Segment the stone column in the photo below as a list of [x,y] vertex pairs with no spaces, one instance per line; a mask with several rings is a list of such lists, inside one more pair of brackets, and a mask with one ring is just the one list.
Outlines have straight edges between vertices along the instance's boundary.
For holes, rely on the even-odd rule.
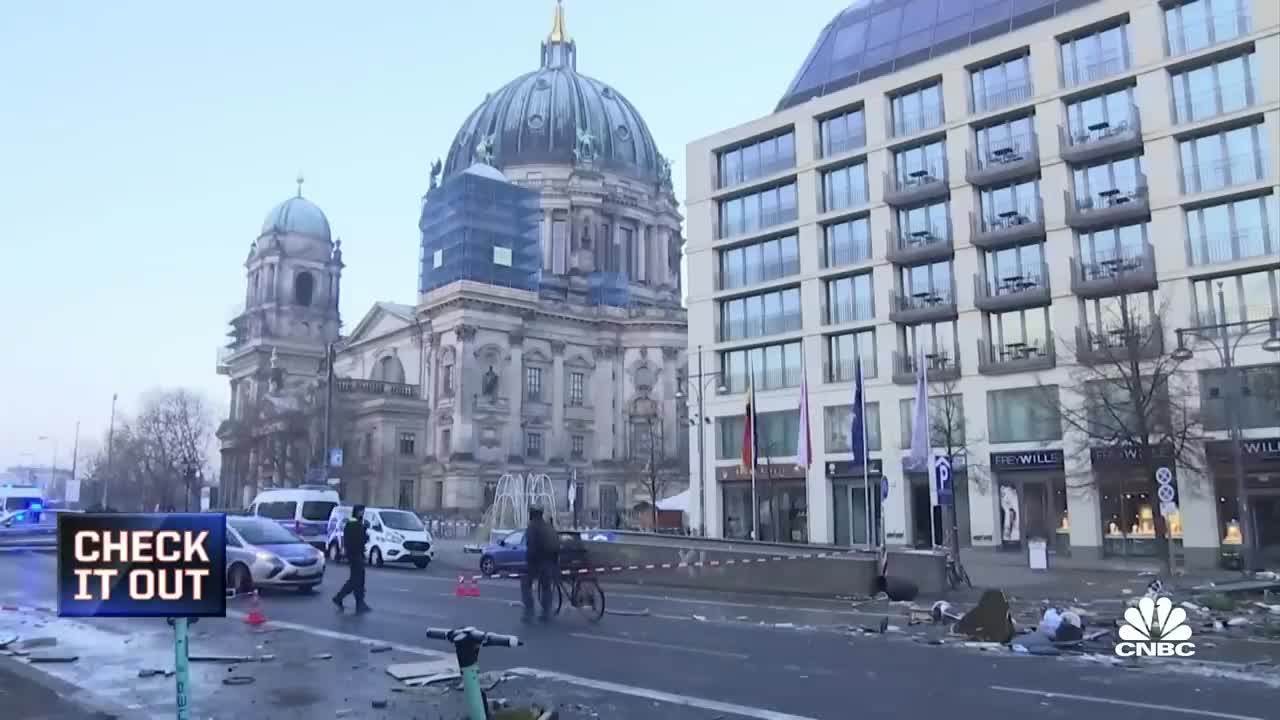
[[595,367],[592,373],[588,399],[593,408],[594,418],[594,446],[589,452],[589,459],[598,459],[607,460],[614,457],[614,449],[612,427],[615,422],[613,403],[613,366],[611,349],[606,347],[595,347],[593,351]]
[[502,393],[509,399],[508,442],[507,455],[524,455],[522,431],[524,387],[523,386],[523,330],[516,330],[509,334],[510,355],[503,382]]
[[626,272],[626,265],[625,248],[622,244],[621,229],[622,224],[619,215],[614,215],[611,220],[611,239],[610,239],[614,260],[613,265],[610,269],[615,272]]
[[544,271],[550,271],[552,267],[551,217],[551,211],[544,208],[541,212],[541,221],[540,230],[542,257],[542,266]]
[[472,398],[475,388],[471,380],[473,368],[468,368],[468,348],[474,339],[476,328],[466,325],[460,325],[455,329],[457,358],[456,360],[457,384],[455,388],[456,428],[454,445],[456,450],[464,452],[474,452],[474,443],[472,418],[473,404]]
[[680,426],[677,410],[677,401],[675,397],[677,386],[679,348],[673,347],[662,347],[663,364],[662,371],[663,375],[662,394],[663,448],[664,458],[677,458],[678,441],[679,434],[688,430]]
[[611,388],[613,395],[613,458],[618,459],[623,459],[627,448],[624,439],[629,425],[629,409],[626,405],[626,379],[625,350],[621,347],[615,346],[612,350],[613,375]]
[[552,430],[550,447],[547,448],[547,457],[566,457],[563,440],[564,434],[565,397],[564,386],[564,355],[566,347],[565,342],[552,340],[551,347],[553,358],[551,386]]
[[636,265],[637,263],[637,280],[643,282],[648,282],[650,278],[649,269],[649,244],[651,240],[652,226],[648,225],[641,225],[638,230],[638,234]]

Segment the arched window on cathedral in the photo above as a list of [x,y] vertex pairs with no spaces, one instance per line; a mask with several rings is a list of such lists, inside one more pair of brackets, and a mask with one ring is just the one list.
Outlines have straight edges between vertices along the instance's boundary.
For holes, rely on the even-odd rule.
[[294,298],[295,304],[306,307],[310,306],[312,302],[315,289],[315,279],[311,272],[304,271],[299,273],[295,276],[294,289]]
[[393,355],[388,355],[379,359],[376,366],[373,379],[387,382],[400,383],[405,383],[405,376],[403,366],[397,357]]

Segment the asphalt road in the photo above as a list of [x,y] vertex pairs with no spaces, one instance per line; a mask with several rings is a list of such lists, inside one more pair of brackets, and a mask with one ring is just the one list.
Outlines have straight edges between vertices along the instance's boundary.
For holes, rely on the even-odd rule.
[[[371,569],[367,578],[372,614],[337,613],[327,599],[345,579],[346,567],[333,566],[319,594],[267,593],[262,604],[268,619],[321,635],[338,633],[441,650],[424,636],[424,627],[469,625],[524,637],[526,648],[486,650],[481,658],[484,669],[533,668],[599,684],[637,696],[682,701],[732,703],[743,711],[722,716],[785,720],[928,717],[944,712],[949,720],[973,720],[1024,716],[1129,720],[1145,710],[1172,717],[1275,720],[1280,690],[1262,684],[1165,672],[1157,669],[1131,670],[1055,658],[1040,658],[919,644],[900,634],[866,636],[837,631],[833,626],[867,621],[836,603],[807,603],[805,609],[746,598],[644,590],[604,582],[611,610],[649,611],[646,616],[609,615],[595,625],[569,611],[550,626],[521,624],[515,581],[484,581],[480,598],[455,598],[456,573],[445,569]],[[6,602],[50,605],[53,601],[55,559],[52,555],[0,554],[0,594]],[[826,630],[778,627],[777,623],[828,625]]]

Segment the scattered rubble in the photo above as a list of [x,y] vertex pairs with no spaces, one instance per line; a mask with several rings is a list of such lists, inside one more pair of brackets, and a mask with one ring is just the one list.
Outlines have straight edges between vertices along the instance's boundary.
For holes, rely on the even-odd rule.
[[955,627],[955,632],[975,640],[1006,644],[1014,637],[1015,628],[1008,601],[1003,592],[994,589],[985,591],[976,606],[962,617]]
[[235,675],[226,677],[222,680],[222,684],[230,686],[239,686],[252,684],[257,680],[250,676],[233,676]]

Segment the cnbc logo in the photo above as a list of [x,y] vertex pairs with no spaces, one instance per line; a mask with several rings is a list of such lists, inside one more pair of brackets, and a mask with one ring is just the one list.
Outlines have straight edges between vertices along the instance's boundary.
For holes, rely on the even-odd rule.
[[1186,624],[1187,618],[1185,609],[1173,607],[1169,598],[1163,596],[1156,599],[1145,597],[1139,601],[1138,606],[1129,608],[1126,612],[1118,633],[1120,640],[1115,647],[1115,655],[1122,657],[1192,657],[1195,653],[1195,645],[1189,641],[1192,635],[1192,628]]

